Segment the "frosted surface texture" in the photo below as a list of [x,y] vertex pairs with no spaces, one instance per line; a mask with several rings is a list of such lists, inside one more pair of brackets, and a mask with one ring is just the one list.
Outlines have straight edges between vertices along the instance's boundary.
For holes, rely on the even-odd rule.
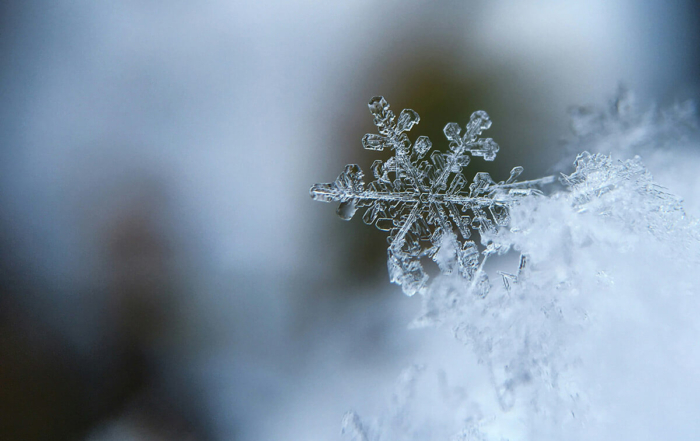
[[443,130],[449,142],[448,151],[432,150],[432,142],[423,135],[412,142],[406,133],[421,120],[414,110],[405,109],[396,117],[384,97],[373,97],[368,105],[379,134],[366,134],[361,141],[365,149],[381,151],[390,148],[395,155],[385,162],[376,159],[371,168],[374,180],[365,185],[359,165],[349,164],[334,182],[316,184],[310,188],[311,197],[317,201],[341,203],[337,211],[341,219],[350,220],[359,209],[364,209],[363,221],[389,233],[388,268],[391,282],[399,284],[408,296],[425,291],[428,279],[420,261],[424,256],[434,259],[443,274],[458,273],[484,296],[491,285],[482,269],[487,256],[501,251],[496,247],[488,246],[481,252],[472,238],[472,230],[478,231],[482,238],[496,234],[499,228],[508,224],[510,207],[525,196],[542,194],[536,187],[553,181],[552,177],[520,182],[516,180],[523,170],[521,166],[513,168],[507,181],[495,182],[488,173],[477,173],[470,185],[462,172],[474,157],[481,157],[487,161],[493,161],[500,148],[493,139],[480,137],[493,124],[485,111],[474,112],[464,128],[456,123],[448,123]]
[[[566,190],[547,197],[525,198],[510,208],[510,227],[489,238],[489,246],[499,250],[516,249],[522,257],[515,273],[502,273],[505,284],[495,284],[487,296],[474,295],[471,282],[455,274],[438,276],[422,296],[422,311],[413,326],[446,328],[469,348],[485,372],[485,378],[471,382],[472,388],[488,381],[491,392],[441,396],[435,400],[431,387],[423,387],[413,398],[388,405],[389,411],[375,419],[348,413],[344,427],[345,439],[375,441],[401,440],[524,441],[663,439],[663,434],[672,430],[675,435],[665,439],[693,439],[700,426],[694,416],[700,384],[696,374],[700,353],[693,342],[697,338],[700,303],[696,293],[700,278],[700,229],[697,221],[684,213],[680,199],[656,184],[638,157],[618,161],[608,155],[583,153],[576,158],[574,172],[560,176]],[[659,421],[672,420],[675,425],[656,426],[637,412],[660,414]],[[413,383],[423,381],[418,373],[412,373]],[[669,401],[655,400],[656,395],[667,397]],[[654,363],[638,362],[652,356]],[[655,436],[643,436],[652,429]]]

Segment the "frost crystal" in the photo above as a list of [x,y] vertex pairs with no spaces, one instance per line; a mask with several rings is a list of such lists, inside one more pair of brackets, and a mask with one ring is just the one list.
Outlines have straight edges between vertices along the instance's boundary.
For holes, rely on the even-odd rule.
[[[696,134],[697,123],[690,104],[668,110],[639,112],[625,92],[604,113],[580,109],[573,115],[575,134],[568,149],[587,150],[575,157],[574,170],[560,176],[563,188],[544,197],[524,197],[541,193],[533,187],[553,179],[515,183],[520,167],[516,167],[507,181],[496,183],[486,174],[478,173],[468,188],[462,170],[474,155],[493,161],[498,148],[492,140],[478,138],[491,124],[484,112],[475,112],[462,135],[457,124],[448,124],[444,131],[451,143],[448,153],[434,152],[424,161],[431,144],[424,136],[411,143],[405,134],[418,120],[418,115],[407,109],[396,119],[382,98],[374,98],[370,104],[380,135],[367,135],[362,142],[369,149],[393,148],[395,155],[389,161],[372,166],[376,180],[365,187],[359,167],[350,165],[335,183],[312,186],[314,200],[340,201],[339,215],[349,219],[358,208],[366,208],[365,221],[389,232],[389,267],[392,279],[409,295],[421,291],[422,310],[413,327],[444,327],[469,348],[480,368],[470,371],[465,388],[436,387],[414,367],[402,374],[389,409],[377,418],[361,418],[353,411],[344,417],[343,432],[348,441],[445,441],[683,439],[698,432],[695,413],[700,382],[696,376],[700,352],[697,348],[700,274],[700,221],[685,212],[681,198],[657,184],[637,153],[643,154],[651,167],[678,162],[677,156]],[[482,265],[489,255],[516,249],[521,255],[520,265],[513,274],[500,272],[504,285],[488,286]],[[419,259],[430,256],[447,276],[436,277],[428,290]],[[700,164],[696,156],[684,155],[682,160],[695,171]],[[471,229],[480,231],[481,249],[470,238]]]
[[481,269],[486,258],[490,255],[502,251],[491,246],[480,252],[471,236],[471,230],[478,230],[482,237],[495,234],[499,226],[507,225],[509,221],[509,209],[518,199],[528,195],[541,194],[535,187],[553,181],[551,177],[530,181],[517,182],[516,178],[523,172],[522,166],[513,168],[507,181],[495,182],[488,173],[477,173],[469,187],[462,171],[476,155],[487,161],[495,160],[499,147],[491,138],[480,138],[483,131],[491,127],[489,116],[483,111],[474,112],[464,130],[456,123],[448,123],[444,128],[444,134],[450,142],[448,152],[434,151],[424,160],[433,145],[427,136],[420,136],[412,143],[406,134],[420,119],[418,114],[410,109],[402,110],[397,119],[384,97],[373,97],[368,105],[380,134],[368,134],[361,140],[365,149],[380,151],[388,148],[394,150],[394,156],[385,162],[376,159],[371,167],[375,180],[365,185],[359,165],[349,164],[334,182],[313,185],[309,191],[314,200],[326,202],[339,201],[338,215],[345,220],[350,220],[358,209],[365,208],[363,222],[389,232],[388,265],[391,282],[401,285],[404,293],[410,296],[425,290],[428,278],[419,259],[425,257],[433,258],[445,275],[457,270],[482,295],[488,291],[488,279]]

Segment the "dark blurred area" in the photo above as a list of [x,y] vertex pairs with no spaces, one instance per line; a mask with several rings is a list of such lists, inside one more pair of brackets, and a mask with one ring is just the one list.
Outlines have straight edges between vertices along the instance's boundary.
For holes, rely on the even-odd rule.
[[[176,350],[183,345],[184,323],[179,313],[183,282],[175,263],[177,246],[162,230],[163,201],[168,197],[155,183],[137,179],[128,187],[119,190],[132,195],[117,206],[101,203],[91,207],[111,212],[110,219],[92,226],[95,241],[102,248],[96,257],[104,267],[87,286],[77,287],[75,282],[50,280],[37,280],[34,273],[9,257],[21,254],[11,240],[4,241],[2,314],[0,380],[2,384],[2,439],[83,439],[106,421],[117,418],[125,422],[126,428],[106,429],[98,439],[206,439],[209,435],[196,416],[196,402],[182,399],[189,391],[187,385],[173,389],[163,384],[159,352]],[[56,312],[34,305],[49,293],[77,298],[69,289],[84,291],[85,300],[71,303],[57,318]],[[88,348],[80,348],[75,335],[82,341],[88,340]]]
[[599,103],[611,98],[621,81],[649,103],[699,98],[699,11],[695,2],[629,1],[475,1],[314,3],[132,0],[116,4],[84,1],[7,1],[0,3],[0,135],[0,440],[327,439],[338,436],[342,413],[357,403],[373,402],[402,367],[422,352],[428,337],[403,333],[416,303],[387,282],[385,233],[364,226],[360,219],[341,223],[330,206],[309,200],[310,184],[333,181],[346,163],[357,163],[367,173],[373,160],[387,157],[361,149],[361,136],[375,130],[366,105],[372,95],[383,94],[397,113],[404,108],[416,109],[422,119],[410,136],[428,135],[436,148],[446,148],[442,128],[447,122],[465,123],[474,110],[487,110],[494,123],[488,134],[502,147],[496,162],[473,161],[472,172],[487,171],[499,181],[516,165],[524,165],[526,180],[549,173],[562,158],[558,140],[567,133],[567,106]]

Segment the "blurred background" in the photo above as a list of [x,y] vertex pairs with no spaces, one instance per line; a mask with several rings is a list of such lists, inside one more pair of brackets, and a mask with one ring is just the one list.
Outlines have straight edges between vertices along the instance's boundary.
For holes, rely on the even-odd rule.
[[441,129],[449,121],[465,123],[473,110],[487,110],[495,124],[488,134],[502,146],[497,162],[472,166],[502,180],[514,165],[524,165],[526,179],[549,173],[563,158],[559,140],[568,133],[567,108],[573,105],[605,104],[623,82],[644,102],[666,104],[699,97],[700,9],[694,2],[614,0],[371,1],[327,2],[128,0],[119,2],[8,0],[0,4],[0,439],[203,440],[339,439],[342,414],[353,407],[379,408],[401,368],[415,361],[454,357],[457,349],[426,331],[405,330],[418,305],[387,280],[385,234],[363,225],[360,219],[342,223],[332,206],[311,201],[307,189],[316,182],[331,182],[347,163],[358,163],[365,172],[380,155],[362,150],[360,139],[374,128],[366,104],[373,95],[384,95],[395,111],[413,107],[422,117],[410,136],[429,135],[436,147],[446,148]]

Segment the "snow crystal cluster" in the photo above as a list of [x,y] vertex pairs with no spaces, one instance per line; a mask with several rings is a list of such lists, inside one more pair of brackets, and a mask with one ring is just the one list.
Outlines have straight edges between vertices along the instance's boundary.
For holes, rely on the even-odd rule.
[[[499,147],[491,140],[478,138],[491,124],[484,112],[475,112],[462,136],[455,123],[446,125],[445,134],[451,142],[448,153],[434,152],[430,161],[419,161],[431,147],[423,136],[412,144],[405,134],[418,120],[416,112],[403,110],[397,122],[382,97],[369,103],[381,135],[366,135],[363,145],[370,149],[392,148],[396,155],[386,163],[374,162],[375,181],[365,187],[358,166],[349,166],[333,184],[316,184],[310,191],[316,200],[341,202],[340,214],[350,218],[357,208],[368,207],[363,220],[390,232],[389,267],[392,281],[401,284],[407,294],[421,293],[422,310],[413,327],[433,326],[447,328],[472,351],[490,386],[491,394],[457,394],[446,388],[440,400],[441,412],[428,412],[427,397],[415,391],[428,369],[414,366],[403,372],[388,413],[369,420],[349,412],[342,423],[346,439],[359,441],[420,440],[490,441],[545,440],[695,439],[700,430],[697,414],[700,409],[700,350],[698,346],[700,303],[697,294],[700,278],[700,223],[684,211],[682,200],[656,183],[638,155],[662,145],[671,149],[675,139],[690,134],[694,116],[684,106],[665,113],[638,111],[623,92],[608,112],[574,111],[574,136],[569,146],[587,145],[594,152],[606,148],[618,155],[584,152],[575,157],[574,170],[560,176],[561,190],[545,195],[535,187],[553,180],[514,181],[521,169],[516,167],[508,180],[495,183],[487,174],[477,174],[467,191],[462,169],[474,155],[492,161]],[[511,270],[498,271],[503,283],[489,283],[485,263],[489,255],[518,252],[521,262]],[[429,286],[418,259],[430,256],[443,272]],[[480,249],[471,238],[469,228],[479,231]]]

